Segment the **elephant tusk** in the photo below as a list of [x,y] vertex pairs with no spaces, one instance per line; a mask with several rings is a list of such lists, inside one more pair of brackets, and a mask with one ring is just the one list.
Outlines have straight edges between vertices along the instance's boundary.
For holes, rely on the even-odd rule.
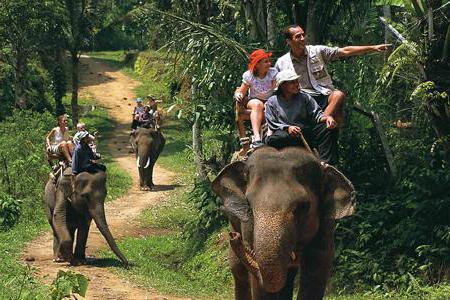
[[148,158],[146,165],[145,164],[144,169],[148,168],[150,163],[150,158]]
[[138,168],[140,168],[140,159],[138,156],[136,163]]

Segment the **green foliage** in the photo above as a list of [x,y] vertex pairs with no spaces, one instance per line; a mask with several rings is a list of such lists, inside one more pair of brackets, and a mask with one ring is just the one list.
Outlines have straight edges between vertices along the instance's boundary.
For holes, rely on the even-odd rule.
[[196,211],[195,218],[186,223],[183,232],[185,237],[193,244],[192,247],[194,251],[200,248],[209,235],[226,224],[226,219],[222,214],[220,210],[220,203],[219,199],[212,190],[210,182],[197,180],[194,184],[193,190],[189,193],[189,203],[190,201]]
[[81,274],[70,271],[64,272],[66,271],[59,270],[55,279],[52,284],[51,295],[51,300],[59,300],[65,297],[69,297],[73,294],[78,294],[84,297],[86,293],[88,285],[88,278]]
[[36,210],[40,208],[40,200],[43,193],[43,184],[48,177],[48,168],[45,156],[45,137],[48,132],[54,125],[54,117],[48,113],[41,114],[36,112],[15,110],[12,115],[0,123],[0,193],[7,193],[15,199],[23,199],[23,217],[27,218],[33,216]]
[[20,212],[20,200],[15,199],[11,196],[5,193],[0,193],[0,230],[6,230],[13,226],[17,222],[19,218]]

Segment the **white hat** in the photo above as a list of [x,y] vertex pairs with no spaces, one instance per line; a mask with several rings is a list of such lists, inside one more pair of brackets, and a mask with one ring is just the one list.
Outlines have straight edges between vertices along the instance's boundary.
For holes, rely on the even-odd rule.
[[298,79],[299,77],[294,70],[289,69],[279,72],[276,76],[276,85],[275,90],[277,90],[280,85],[284,82]]

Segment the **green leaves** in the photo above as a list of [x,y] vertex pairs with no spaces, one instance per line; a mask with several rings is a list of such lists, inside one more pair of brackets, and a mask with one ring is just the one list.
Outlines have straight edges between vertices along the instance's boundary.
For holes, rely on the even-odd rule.
[[86,293],[88,285],[88,278],[81,274],[70,271],[64,272],[66,271],[59,270],[55,279],[52,284],[51,296],[52,300],[59,300],[65,297],[69,297],[74,294],[78,294],[84,297]]
[[0,193],[0,230],[6,230],[10,228],[18,221],[20,214],[20,205],[21,201],[13,198],[13,197],[5,193]]

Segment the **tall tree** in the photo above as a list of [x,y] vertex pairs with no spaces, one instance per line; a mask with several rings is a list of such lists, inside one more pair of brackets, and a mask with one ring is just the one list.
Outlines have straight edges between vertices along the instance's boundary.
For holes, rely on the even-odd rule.
[[49,8],[41,1],[15,1],[1,0],[0,11],[0,46],[2,50],[0,54],[0,60],[12,66],[15,74],[14,79],[15,101],[16,106],[25,110],[29,105],[27,102],[26,95],[28,87],[27,76],[27,65],[30,59],[39,47],[40,42],[44,33],[44,28],[41,24],[49,21],[42,17]]
[[72,119],[75,125],[79,120],[78,104],[79,78],[79,62],[82,51],[88,47],[90,39],[94,36],[96,27],[100,25],[105,13],[109,6],[107,0],[102,1],[90,0],[54,0],[56,5],[62,10],[65,20],[64,25],[64,29],[66,46],[70,54],[72,82],[72,92],[71,99]]

